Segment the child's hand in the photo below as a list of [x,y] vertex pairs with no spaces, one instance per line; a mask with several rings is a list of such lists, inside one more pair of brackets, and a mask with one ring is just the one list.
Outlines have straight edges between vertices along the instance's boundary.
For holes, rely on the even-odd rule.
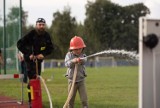
[[75,58],[71,61],[74,63],[81,63],[83,61],[79,58]]
[[77,58],[75,58],[71,60],[73,61],[71,62],[76,63],[77,62]]
[[77,58],[77,63],[81,63],[82,60],[79,58]]
[[82,59],[78,58],[77,59],[77,63],[80,64],[82,63]]

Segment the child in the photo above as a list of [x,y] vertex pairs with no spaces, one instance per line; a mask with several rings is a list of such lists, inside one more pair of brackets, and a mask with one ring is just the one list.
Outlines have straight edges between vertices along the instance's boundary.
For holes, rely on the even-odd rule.
[[83,54],[83,51],[86,46],[82,38],[77,36],[76,36],[72,38],[70,42],[70,46],[69,50],[71,50],[66,54],[65,61],[65,65],[68,69],[67,70],[66,76],[68,79],[68,92],[70,92],[72,86],[74,70],[75,68],[75,64],[77,64],[78,65],[77,70],[77,74],[74,87],[73,90],[73,92],[68,103],[68,108],[74,108],[74,103],[76,95],[77,90],[79,93],[83,108],[88,108],[88,103],[86,90],[85,83],[86,72],[85,71],[85,67],[84,65],[87,60],[85,58],[84,60],[85,54]]

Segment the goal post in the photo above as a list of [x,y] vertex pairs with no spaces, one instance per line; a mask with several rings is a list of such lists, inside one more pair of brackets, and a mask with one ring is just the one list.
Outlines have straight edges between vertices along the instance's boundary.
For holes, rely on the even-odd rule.
[[[97,55],[97,57],[90,59],[87,60],[86,66],[89,67],[113,67],[117,66],[117,62],[114,57],[109,56],[111,57],[98,57]],[[65,59],[50,59],[48,60],[44,60],[42,64],[42,72],[44,72],[44,69],[49,68],[53,68],[58,67],[56,68],[65,67],[64,60]]]
[[111,56],[109,57],[101,57],[97,56],[96,58],[95,56],[95,67],[101,67],[106,66],[113,67],[117,66],[117,64],[115,58]]

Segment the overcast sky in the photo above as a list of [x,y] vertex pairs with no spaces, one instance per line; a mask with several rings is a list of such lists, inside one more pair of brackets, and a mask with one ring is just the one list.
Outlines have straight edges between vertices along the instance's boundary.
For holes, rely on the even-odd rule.
[[[42,17],[46,19],[47,25],[49,25],[50,26],[53,19],[53,13],[57,12],[59,10],[61,12],[63,11],[65,6],[70,6],[71,8],[71,16],[76,17],[77,21],[83,23],[83,22],[85,18],[85,5],[87,4],[87,0],[22,0],[22,2],[23,10],[28,11],[28,23],[31,24],[35,24],[35,22],[38,17]],[[160,11],[159,13],[160,7],[160,0],[110,0],[113,2],[122,6],[130,5],[136,3],[143,2],[146,6],[150,8],[151,12],[151,17],[154,18],[160,18]],[[4,4],[1,2],[4,0],[0,0],[0,5]],[[94,0],[88,0],[91,1],[96,1]],[[10,2],[12,1],[8,0],[6,1],[10,1]],[[16,0],[18,1],[20,0]]]
[[63,11],[65,6],[70,6],[71,8],[71,16],[72,16],[76,17],[77,21],[79,21],[83,22],[83,21],[85,17],[85,4],[87,4],[87,0],[22,0],[23,5],[23,9],[26,11],[28,11],[28,22],[34,24],[35,24],[35,22],[38,17],[42,17],[45,18],[48,25],[51,25],[51,23],[53,19],[53,13],[57,12],[59,10],[61,12]]

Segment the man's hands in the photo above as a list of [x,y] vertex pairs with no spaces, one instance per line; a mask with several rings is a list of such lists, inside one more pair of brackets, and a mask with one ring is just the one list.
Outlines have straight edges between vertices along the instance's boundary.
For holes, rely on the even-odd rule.
[[31,61],[32,60],[39,59],[40,60],[44,59],[44,58],[43,54],[39,54],[35,56],[36,55],[31,54],[29,57]]
[[40,54],[35,57],[38,59],[42,59],[40,60],[44,59],[44,56],[42,54]]

